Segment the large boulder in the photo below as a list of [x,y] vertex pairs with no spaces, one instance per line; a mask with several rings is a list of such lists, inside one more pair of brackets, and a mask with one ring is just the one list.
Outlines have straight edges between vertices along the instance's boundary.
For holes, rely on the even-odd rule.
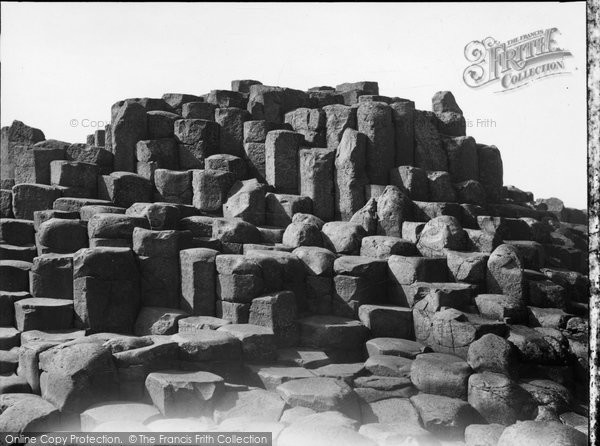
[[110,350],[96,342],[82,342],[72,341],[42,352],[39,356],[39,367],[42,372],[40,378],[41,395],[46,400],[54,405],[62,412],[81,412],[91,405],[104,401],[115,399],[118,391],[117,371]]

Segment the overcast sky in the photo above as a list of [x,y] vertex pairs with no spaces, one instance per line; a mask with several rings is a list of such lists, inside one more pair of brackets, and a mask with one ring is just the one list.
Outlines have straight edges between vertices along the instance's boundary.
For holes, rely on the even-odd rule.
[[[431,97],[437,90],[451,90],[471,125],[466,132],[480,142],[498,146],[503,155],[505,184],[513,184],[540,197],[558,196],[569,206],[584,208],[587,202],[586,129],[586,33],[585,2],[555,3],[377,4],[306,4],[78,3],[1,3],[1,123],[3,127],[16,119],[43,130],[46,137],[81,143],[95,128],[82,126],[81,122],[109,121],[111,104],[126,97],[159,97],[166,92],[203,94],[213,89],[229,89],[231,79],[258,79],[265,84],[305,89],[313,86],[363,80],[378,80],[381,94],[413,99],[418,109],[431,109]],[[540,29],[559,28],[561,46],[574,54],[567,61],[568,74],[548,78],[508,93],[496,93],[494,88],[472,89],[465,85],[462,75],[469,63],[464,56],[465,44],[491,36],[503,42]]]

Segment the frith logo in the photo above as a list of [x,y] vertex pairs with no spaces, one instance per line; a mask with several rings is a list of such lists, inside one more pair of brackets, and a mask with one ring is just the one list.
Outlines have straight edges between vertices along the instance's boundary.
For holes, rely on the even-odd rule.
[[465,57],[471,64],[464,70],[463,77],[465,84],[472,88],[478,88],[494,84],[499,84],[500,88],[497,92],[514,90],[546,77],[567,73],[564,59],[572,56],[571,52],[560,47],[556,40],[560,33],[556,27],[529,33],[502,43],[491,37],[486,38],[480,41],[473,41],[466,45],[464,51]]

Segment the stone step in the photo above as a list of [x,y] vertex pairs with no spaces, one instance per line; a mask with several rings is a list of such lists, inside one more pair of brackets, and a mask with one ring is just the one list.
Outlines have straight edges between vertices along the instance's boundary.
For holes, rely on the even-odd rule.
[[65,299],[43,298],[30,298],[20,300],[15,303],[15,317],[18,331],[39,330],[58,330],[71,328],[73,325],[74,312],[73,311],[73,301]]
[[32,263],[20,260],[0,260],[0,290],[5,291],[29,291],[29,272],[32,266]]
[[0,260],[18,260],[28,262],[33,262],[33,258],[37,256],[37,249],[35,244],[30,244],[22,246],[3,243],[0,243]]

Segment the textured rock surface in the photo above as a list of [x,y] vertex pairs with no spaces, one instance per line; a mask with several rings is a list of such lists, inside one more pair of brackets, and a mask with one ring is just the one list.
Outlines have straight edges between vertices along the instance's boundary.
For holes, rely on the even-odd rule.
[[376,82],[363,81],[299,90],[265,85],[255,80],[235,80],[229,90],[213,90],[204,95],[167,92],[162,98],[130,98],[113,104],[110,125],[76,144],[46,139],[43,133],[18,121],[2,129],[0,200],[0,430],[22,433],[33,431],[270,431],[277,445],[450,445],[583,444],[588,431],[589,339],[594,339],[589,321],[588,234],[585,211],[570,208],[558,198],[537,198],[515,186],[504,186],[501,152],[468,136],[465,116],[451,92],[439,91],[432,98],[432,111],[417,110],[412,100],[382,95]]

